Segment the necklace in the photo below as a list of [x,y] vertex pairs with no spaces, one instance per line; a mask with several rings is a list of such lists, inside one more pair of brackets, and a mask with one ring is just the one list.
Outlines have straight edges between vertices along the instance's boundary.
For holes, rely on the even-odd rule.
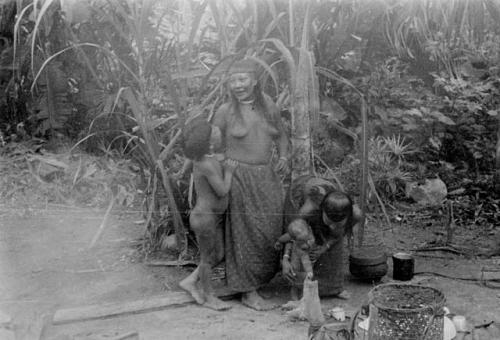
[[243,100],[240,100],[240,103],[243,104],[248,104],[246,105],[251,104],[253,104],[255,101],[255,99],[250,99],[252,100],[245,100],[247,101]]
[[241,100],[239,101],[241,105],[242,104],[247,105],[251,105],[251,110],[253,111],[255,108],[255,99],[250,99],[252,100]]

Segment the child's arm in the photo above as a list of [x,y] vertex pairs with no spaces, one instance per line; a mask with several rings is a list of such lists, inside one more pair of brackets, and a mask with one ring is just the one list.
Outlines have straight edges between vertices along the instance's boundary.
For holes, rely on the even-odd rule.
[[311,261],[308,253],[302,250],[300,250],[301,254],[300,255],[300,259],[303,267],[306,273],[308,279],[312,279],[313,275],[313,269]]
[[284,233],[286,234],[281,235],[276,242],[274,246],[274,247],[276,250],[280,250],[282,249],[282,245],[287,243],[291,241],[292,239],[289,233]]
[[232,175],[237,165],[237,162],[233,160],[227,160],[224,164],[224,178],[222,178],[217,170],[212,164],[203,167],[203,172],[208,182],[212,188],[219,197],[223,197],[227,195],[231,187]]
[[292,245],[291,243],[286,243],[285,246],[284,253],[282,261],[282,273],[284,278],[291,282],[295,280],[296,275],[291,263],[290,259],[291,255]]

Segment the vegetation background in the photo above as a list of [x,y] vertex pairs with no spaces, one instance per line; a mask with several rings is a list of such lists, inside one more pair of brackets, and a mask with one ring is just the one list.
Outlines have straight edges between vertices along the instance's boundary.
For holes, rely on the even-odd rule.
[[[447,186],[447,201],[453,203],[455,225],[489,234],[500,221],[500,0],[239,0],[5,0],[0,2],[0,171],[0,196],[4,202],[27,207],[51,203],[134,208],[143,210],[145,229],[145,250],[158,249],[169,235],[175,235],[178,252],[186,252],[189,236],[186,220],[190,199],[190,180],[177,176],[184,160],[177,144],[185,121],[197,115],[211,116],[227,96],[224,72],[235,58],[246,56],[259,63],[266,92],[278,103],[293,145],[292,178],[311,172],[340,182],[368,212],[368,222],[390,224],[400,207],[411,202],[408,189],[428,179],[440,178]],[[445,216],[444,204],[426,208]]]

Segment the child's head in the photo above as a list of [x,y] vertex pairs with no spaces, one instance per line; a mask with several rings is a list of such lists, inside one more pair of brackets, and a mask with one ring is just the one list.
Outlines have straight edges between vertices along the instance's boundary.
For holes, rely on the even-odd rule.
[[205,120],[199,119],[188,124],[185,128],[183,134],[183,151],[186,157],[193,160],[200,160],[205,155],[209,153],[211,146],[219,146],[221,137],[219,128],[210,124]]
[[289,224],[288,228],[288,232],[293,240],[299,244],[302,249],[309,249],[315,243],[315,239],[312,233],[311,229],[305,220],[301,219],[295,219]]
[[323,218],[324,222],[328,225],[332,222],[340,222],[346,219],[352,218],[353,210],[353,204],[351,198],[347,194],[340,191],[332,191],[326,195],[321,203],[320,207],[323,214]]

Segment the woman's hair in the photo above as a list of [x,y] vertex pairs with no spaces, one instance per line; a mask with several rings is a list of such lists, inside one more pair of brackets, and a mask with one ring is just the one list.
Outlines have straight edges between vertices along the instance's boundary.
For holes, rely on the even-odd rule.
[[347,217],[349,222],[352,224],[353,208],[353,204],[352,200],[349,195],[343,192],[339,191],[331,191],[326,194],[321,203],[320,206],[321,209],[332,222],[339,222]]
[[182,148],[184,153],[187,158],[194,160],[199,160],[210,151],[210,139],[211,135],[212,127],[208,122],[203,119],[198,120],[194,121],[185,126],[183,133],[183,139]]

